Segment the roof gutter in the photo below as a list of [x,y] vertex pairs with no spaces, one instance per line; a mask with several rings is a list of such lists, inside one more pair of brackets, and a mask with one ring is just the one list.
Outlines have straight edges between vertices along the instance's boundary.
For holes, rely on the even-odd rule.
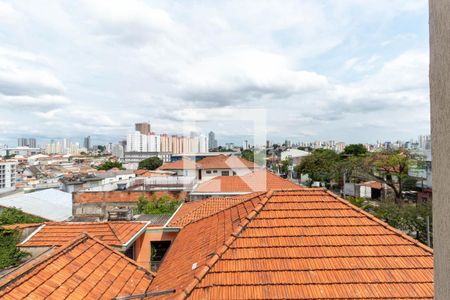
[[44,227],[45,227],[46,224],[45,223],[40,226],[33,232],[23,241],[18,245],[19,247],[24,244],[29,240],[36,234]]
[[181,203],[181,204],[172,215],[168,220],[163,226],[163,228],[166,228],[170,222],[171,222],[174,217],[178,212],[181,208],[183,206],[184,202]]
[[146,224],[134,235],[133,236],[128,242],[124,244],[121,248],[122,251],[126,251],[136,240],[138,238],[144,233],[148,225],[152,223],[149,221],[144,223]]

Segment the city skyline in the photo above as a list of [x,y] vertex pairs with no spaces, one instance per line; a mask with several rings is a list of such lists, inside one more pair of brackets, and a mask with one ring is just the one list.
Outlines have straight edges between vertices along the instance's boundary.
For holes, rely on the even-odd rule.
[[[428,1],[335,1],[267,2],[256,7],[250,2],[235,1],[198,6],[188,1],[174,5],[169,2],[146,1],[110,2],[87,1],[77,4],[67,1],[43,4],[20,1],[1,2],[0,7],[0,132],[0,144],[12,144],[18,137],[55,138],[67,137],[80,139],[89,135],[103,143],[112,142],[127,134],[131,122],[142,120],[153,120],[155,132],[175,132],[182,126],[185,108],[214,108],[218,109],[263,108],[268,110],[268,138],[280,136],[294,140],[323,140],[334,139],[349,142],[407,139],[429,132],[428,45]],[[213,128],[220,140],[227,142],[241,134],[242,125],[235,124],[226,128],[226,132]]]

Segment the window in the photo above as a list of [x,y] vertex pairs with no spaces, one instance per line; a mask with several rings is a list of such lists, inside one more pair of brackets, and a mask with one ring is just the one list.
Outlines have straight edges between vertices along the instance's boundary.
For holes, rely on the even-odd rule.
[[152,241],[151,244],[151,258],[150,256],[151,264],[151,271],[156,271],[161,263],[164,257],[164,256],[171,244],[171,241]]
[[229,176],[229,171],[222,171],[221,174],[223,176]]
[[218,173],[218,171],[216,170],[214,170],[213,173]]
[[234,170],[233,172],[233,176],[236,176],[237,174]]
[[211,172],[212,171],[208,170],[207,169],[206,174],[211,174]]

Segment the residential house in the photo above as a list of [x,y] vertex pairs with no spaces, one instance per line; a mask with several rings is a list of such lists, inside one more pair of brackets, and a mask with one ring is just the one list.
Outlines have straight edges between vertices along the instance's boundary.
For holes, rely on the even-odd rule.
[[30,253],[34,256],[38,255],[48,250],[53,247],[61,247],[74,239],[83,233],[88,233],[93,237],[97,238],[105,243],[109,246],[123,253],[132,259],[136,256],[137,249],[134,246],[137,239],[144,233],[147,226],[151,222],[60,222],[48,222],[43,224],[30,234],[29,237],[17,245],[21,250]]
[[194,189],[190,194],[190,200],[200,199],[213,196],[218,197],[227,197],[246,194],[254,192],[268,191],[274,189],[299,189],[301,186],[290,181],[282,178],[266,170],[255,170],[254,172],[248,173],[242,176],[219,176],[199,184]]
[[433,299],[433,250],[351,204],[347,201],[323,189],[303,189],[286,191],[272,191],[240,203],[199,220],[190,223],[182,228],[166,254],[150,287],[150,292],[165,292],[170,294],[161,295],[158,299],[336,299],[410,299],[414,298]]
[[0,279],[0,298],[5,299],[112,299],[118,296],[146,293],[154,276],[154,274],[138,265],[132,260],[103,241],[88,234],[80,234],[76,237],[71,239],[59,247],[52,247],[46,252],[20,266]]

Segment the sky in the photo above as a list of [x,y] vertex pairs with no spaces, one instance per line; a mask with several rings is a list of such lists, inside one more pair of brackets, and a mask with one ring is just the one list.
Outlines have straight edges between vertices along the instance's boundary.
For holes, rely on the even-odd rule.
[[169,1],[108,0],[64,1],[0,1],[0,144],[15,146],[18,137],[35,137],[39,140],[68,137],[76,140],[88,135],[93,136],[93,143],[116,142],[132,131],[134,122],[149,121],[156,133],[182,133],[186,119],[195,123],[191,129],[206,132],[214,130],[220,142],[238,142],[244,137],[252,134],[253,126],[232,117],[252,109],[265,112],[267,138],[276,141],[290,139],[294,141],[335,140],[351,143],[391,140],[407,140],[430,132],[428,72],[429,57],[427,1],[400,0],[290,1]]

